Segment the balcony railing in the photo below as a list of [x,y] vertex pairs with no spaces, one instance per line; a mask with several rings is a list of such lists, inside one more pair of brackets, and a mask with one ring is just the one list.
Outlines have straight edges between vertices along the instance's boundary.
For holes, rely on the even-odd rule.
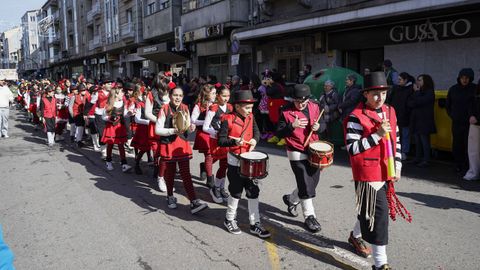
[[102,46],[101,40],[101,36],[99,35],[95,35],[97,36],[94,36],[92,40],[89,41],[89,50],[93,50]]
[[60,35],[61,34],[58,33],[54,34],[55,35],[49,37],[48,39],[48,43],[51,44],[56,44],[60,42]]
[[129,23],[127,23],[120,26],[120,34],[121,38],[131,38],[135,36],[135,28],[133,23],[131,22]]
[[101,11],[100,2],[96,2],[92,7],[92,9],[91,10],[87,12],[87,20],[88,22],[92,21],[94,17],[101,14]]

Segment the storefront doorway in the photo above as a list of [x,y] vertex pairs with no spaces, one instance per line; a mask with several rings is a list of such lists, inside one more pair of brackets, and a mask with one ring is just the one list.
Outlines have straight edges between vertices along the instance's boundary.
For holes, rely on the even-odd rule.
[[342,66],[353,70],[363,75],[365,68],[368,68],[370,71],[381,70],[384,57],[384,47],[380,48],[369,49],[355,50],[347,50],[343,51],[343,57]]
[[291,55],[293,56],[283,57],[278,59],[277,62],[278,72],[283,75],[285,75],[285,81],[290,82],[295,82],[301,69],[300,63],[301,61],[301,56],[299,55]]

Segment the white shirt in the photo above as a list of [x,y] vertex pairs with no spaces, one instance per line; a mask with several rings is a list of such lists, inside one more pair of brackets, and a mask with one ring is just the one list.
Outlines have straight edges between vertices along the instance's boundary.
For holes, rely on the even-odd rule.
[[5,85],[1,87],[0,88],[0,108],[9,108],[9,103],[13,102],[14,97],[13,96],[13,95],[9,88]]

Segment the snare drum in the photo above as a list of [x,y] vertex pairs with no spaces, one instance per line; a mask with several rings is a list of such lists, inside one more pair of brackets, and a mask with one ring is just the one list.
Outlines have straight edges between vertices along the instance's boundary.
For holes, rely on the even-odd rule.
[[251,179],[262,179],[268,176],[268,155],[265,153],[257,151],[252,151],[250,152],[242,153],[239,157],[240,163],[240,167],[239,172],[240,176]]
[[322,169],[328,167],[333,163],[334,147],[331,143],[324,141],[316,141],[309,144],[309,155],[308,160],[311,166]]

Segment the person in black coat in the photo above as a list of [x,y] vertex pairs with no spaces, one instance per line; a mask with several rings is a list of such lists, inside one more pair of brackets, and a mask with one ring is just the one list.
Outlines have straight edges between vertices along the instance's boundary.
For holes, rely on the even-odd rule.
[[416,156],[414,161],[418,167],[428,167],[431,153],[430,135],[437,132],[434,119],[434,105],[435,101],[434,84],[431,76],[424,74],[417,76],[417,81],[413,88],[414,92],[408,100],[407,105],[411,112],[410,119],[410,133],[415,136],[416,150]]
[[357,78],[355,74],[349,74],[346,78],[346,87],[341,102],[338,106],[339,111],[341,114],[342,120],[348,117],[350,114],[360,101],[362,97],[361,92],[362,87],[355,82],[357,82]]
[[410,148],[410,134],[409,130],[410,120],[410,110],[411,110],[408,106],[408,102],[411,97],[413,93],[413,86],[415,79],[409,74],[405,72],[399,73],[398,85],[393,86],[390,96],[387,97],[387,103],[392,106],[395,110],[397,118],[397,125],[399,126],[401,137],[400,136],[401,144],[402,156],[402,160],[405,160]]
[[470,68],[465,68],[460,71],[457,80],[457,84],[453,85],[448,91],[446,103],[446,109],[448,114],[452,120],[452,134],[453,140],[452,149],[456,165],[456,171],[463,175],[468,169],[468,143],[469,125],[477,123],[475,103],[475,98],[476,84],[473,83],[474,77],[474,71]]

